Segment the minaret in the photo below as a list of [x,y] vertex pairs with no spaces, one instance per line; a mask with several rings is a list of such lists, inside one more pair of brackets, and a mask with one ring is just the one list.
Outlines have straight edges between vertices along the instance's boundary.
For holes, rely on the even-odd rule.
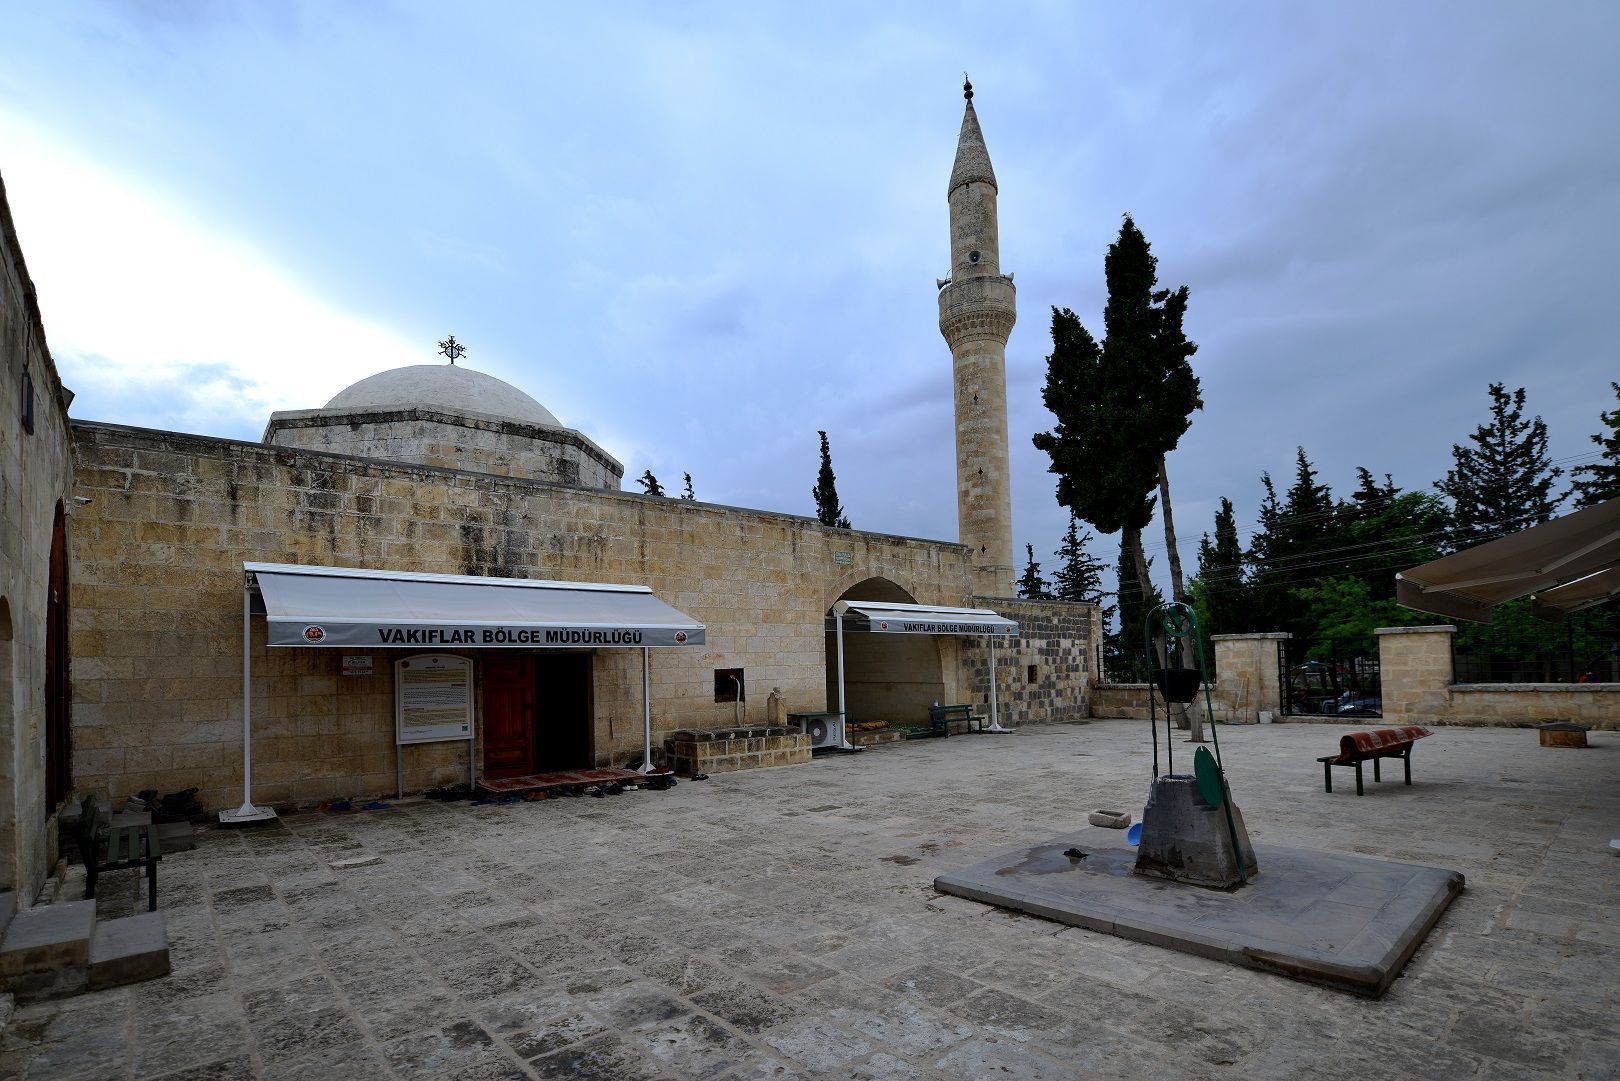
[[939,288],[940,327],[953,355],[960,542],[972,546],[976,572],[974,589],[979,596],[1011,596],[1015,593],[1011,521],[1005,366],[1005,347],[1016,318],[1014,286],[1011,277],[1000,272],[997,214],[997,183],[974,108],[971,82],[963,83],[967,102],[948,191],[952,260],[951,278]]

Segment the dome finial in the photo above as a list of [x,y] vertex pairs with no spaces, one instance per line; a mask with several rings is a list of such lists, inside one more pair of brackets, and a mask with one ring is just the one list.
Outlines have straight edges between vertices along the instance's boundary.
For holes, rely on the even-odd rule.
[[451,365],[455,364],[456,360],[464,354],[466,350],[461,344],[456,341],[455,336],[451,335],[447,340],[439,342],[441,355],[447,356]]
[[964,71],[964,83],[963,85],[964,97],[970,104],[973,97],[973,88],[968,76],[967,72]]

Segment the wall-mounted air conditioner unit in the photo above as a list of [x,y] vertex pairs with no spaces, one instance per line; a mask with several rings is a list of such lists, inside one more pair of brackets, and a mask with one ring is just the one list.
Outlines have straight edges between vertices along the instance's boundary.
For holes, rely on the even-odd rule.
[[830,748],[842,748],[846,746],[844,720],[839,714],[819,714],[799,719],[798,723],[802,731],[811,737],[811,750],[818,750]]

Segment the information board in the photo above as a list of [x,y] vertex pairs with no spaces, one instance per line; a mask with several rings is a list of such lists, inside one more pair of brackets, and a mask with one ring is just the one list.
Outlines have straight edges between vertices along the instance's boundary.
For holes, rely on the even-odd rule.
[[429,654],[407,657],[396,662],[396,715],[397,743],[404,744],[473,739],[472,661],[465,657]]

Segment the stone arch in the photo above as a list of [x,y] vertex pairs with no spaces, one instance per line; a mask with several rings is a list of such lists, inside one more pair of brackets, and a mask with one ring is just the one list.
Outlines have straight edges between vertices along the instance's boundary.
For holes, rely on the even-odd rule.
[[[902,724],[926,723],[928,707],[945,696],[939,640],[929,635],[846,634],[844,643],[846,714],[851,723],[882,720]],[[917,603],[912,594],[888,578],[868,577],[849,586],[835,599]],[[838,709],[838,659],[835,633],[830,628],[824,636],[828,710]],[[833,614],[829,604],[826,615]]]

